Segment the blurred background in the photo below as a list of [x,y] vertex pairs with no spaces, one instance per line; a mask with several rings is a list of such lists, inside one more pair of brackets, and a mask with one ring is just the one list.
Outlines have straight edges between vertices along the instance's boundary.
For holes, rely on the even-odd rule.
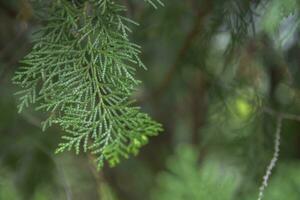
[[72,152],[54,155],[61,133],[60,127],[52,127],[42,133],[40,124],[47,114],[36,112],[33,107],[20,114],[16,114],[18,101],[14,94],[19,89],[11,83],[11,79],[21,58],[31,51],[31,32],[40,26],[30,5],[30,0],[0,0],[0,200],[173,200],[249,200],[257,199],[260,186],[274,152],[275,132],[278,125],[277,116],[293,116],[284,118],[282,122],[280,152],[278,162],[272,173],[264,198],[266,200],[300,200],[300,93],[299,0],[163,0],[165,6],[155,9],[141,0],[115,0],[127,7],[128,11],[123,14],[138,22],[139,26],[133,28],[131,39],[142,46],[143,52],[141,56],[148,69],[138,71],[138,78],[144,82],[134,96],[141,108],[164,126],[164,131],[159,136],[152,138],[136,157],[132,157],[113,168],[105,167],[100,172],[96,171],[87,154],[76,155]]

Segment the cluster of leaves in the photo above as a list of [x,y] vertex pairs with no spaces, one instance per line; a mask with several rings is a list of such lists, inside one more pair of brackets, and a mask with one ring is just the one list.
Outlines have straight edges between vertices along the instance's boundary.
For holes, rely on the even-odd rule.
[[79,153],[82,147],[85,152],[90,151],[97,156],[97,163],[100,169],[106,159],[112,166],[118,163],[121,157],[127,157],[131,153],[137,153],[138,149],[147,142],[149,136],[154,136],[161,130],[161,126],[150,118],[147,114],[141,112],[138,107],[132,106],[133,102],[130,98],[139,82],[134,77],[136,66],[145,68],[139,57],[140,47],[129,41],[128,36],[130,30],[129,25],[136,23],[120,14],[127,9],[111,0],[92,0],[83,2],[62,0],[56,0],[51,2],[47,14],[39,17],[45,25],[34,33],[34,45],[31,52],[21,61],[22,65],[14,77],[14,82],[23,88],[19,93],[21,101],[18,108],[20,112],[31,103],[38,104],[37,109],[50,112],[50,116],[43,123],[44,129],[53,124],[59,124],[66,133],[62,137],[63,141],[59,145],[57,152],[74,149]]

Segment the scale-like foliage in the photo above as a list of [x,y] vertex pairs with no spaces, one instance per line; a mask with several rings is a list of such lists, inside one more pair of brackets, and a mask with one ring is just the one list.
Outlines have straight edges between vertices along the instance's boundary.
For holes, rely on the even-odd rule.
[[74,149],[79,153],[82,147],[85,152],[90,151],[97,155],[98,168],[102,166],[106,159],[112,166],[118,163],[121,157],[126,157],[131,153],[137,153],[138,149],[147,142],[149,136],[154,136],[161,130],[161,126],[150,118],[147,114],[141,113],[138,107],[134,107],[130,98],[139,82],[134,78],[135,66],[144,67],[143,63],[139,60],[140,47],[128,40],[129,24],[135,23],[119,14],[126,9],[110,0],[93,0],[82,2],[76,1],[56,0],[49,4],[48,15],[39,17],[46,25],[34,33],[34,45],[30,54],[25,57],[19,70],[14,77],[14,82],[24,89],[17,93],[21,96],[19,107],[20,112],[31,103],[38,103],[37,110],[50,111],[50,116],[43,124],[43,129],[53,124],[59,124],[66,133],[62,137],[63,141],[59,145],[57,152]]
[[162,1],[158,0],[154,1],[152,0],[144,0],[144,1],[149,3],[155,8],[157,8],[157,4],[161,5],[162,7],[164,5]]

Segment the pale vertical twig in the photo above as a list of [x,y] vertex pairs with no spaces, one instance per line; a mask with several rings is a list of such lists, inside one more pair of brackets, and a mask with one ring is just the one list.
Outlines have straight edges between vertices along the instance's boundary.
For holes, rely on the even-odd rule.
[[275,135],[274,150],[273,156],[268,166],[265,174],[263,177],[263,179],[261,187],[260,186],[259,191],[258,200],[262,200],[263,198],[264,192],[266,187],[267,187],[272,171],[276,164],[276,163],[278,160],[280,148],[280,144],[282,121],[282,117],[283,116],[279,115],[277,117],[277,122]]

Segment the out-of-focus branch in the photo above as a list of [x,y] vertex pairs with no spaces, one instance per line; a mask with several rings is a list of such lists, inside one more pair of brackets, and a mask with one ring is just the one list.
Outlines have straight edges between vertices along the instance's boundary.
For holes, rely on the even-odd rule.
[[263,180],[261,185],[259,189],[258,199],[256,200],[262,200],[264,195],[264,192],[267,186],[271,175],[274,168],[275,167],[279,157],[280,145],[281,134],[282,126],[282,120],[285,119],[299,121],[300,123],[300,116],[288,113],[279,112],[267,107],[266,107],[262,110],[266,113],[275,117],[276,117],[277,120],[276,125],[275,137],[274,144],[274,152],[271,160],[267,168],[264,177],[263,175]]
[[187,53],[189,49],[192,45],[194,40],[198,35],[201,31],[203,27],[203,23],[205,18],[210,12],[212,8],[212,2],[208,0],[207,0],[203,2],[203,6],[202,7],[198,9],[197,15],[192,29],[191,30],[188,34],[185,40],[176,57],[174,62],[169,68],[163,79],[159,85],[157,90],[152,94],[152,98],[159,98],[164,91],[168,88],[174,76],[177,69],[179,68],[182,61]]
[[16,21],[14,21],[10,22],[15,24],[19,28],[14,30],[14,38],[7,40],[7,44],[4,44],[4,47],[0,49],[0,60],[4,62],[4,66],[2,70],[2,73],[0,73],[0,83],[4,81],[4,78],[9,70],[13,71],[13,67],[15,67],[19,60],[23,57],[27,50],[29,45],[25,37],[28,30],[28,23],[32,16],[32,9],[30,4],[28,0],[24,0],[20,1],[20,4],[18,12],[14,10],[8,6],[0,0],[0,11],[5,9],[6,13],[9,13],[14,18],[15,18],[19,19]]
[[276,117],[280,116],[282,119],[286,119],[290,120],[299,121],[300,123],[300,115],[298,115],[287,113],[279,112],[267,107],[265,107],[263,111],[266,113]]
[[277,115],[277,119],[275,136],[274,145],[274,152],[271,160],[267,168],[264,177],[263,175],[263,179],[261,187],[259,188],[259,192],[258,199],[256,200],[262,200],[264,195],[264,192],[267,186],[271,175],[273,170],[275,167],[279,157],[280,145],[281,132],[282,124],[282,119],[283,119],[281,115]]
[[128,0],[123,0],[124,3],[127,9],[127,14],[128,12],[129,17],[133,16],[134,12],[134,6],[132,2]]
[[101,185],[103,182],[104,181],[102,172],[99,172],[97,169],[97,165],[96,167],[95,160],[96,160],[93,154],[89,153],[91,154],[88,154],[88,159],[89,163],[88,167],[89,166],[95,180],[97,185],[96,188],[97,186],[97,192],[99,196],[100,199],[101,196]]

